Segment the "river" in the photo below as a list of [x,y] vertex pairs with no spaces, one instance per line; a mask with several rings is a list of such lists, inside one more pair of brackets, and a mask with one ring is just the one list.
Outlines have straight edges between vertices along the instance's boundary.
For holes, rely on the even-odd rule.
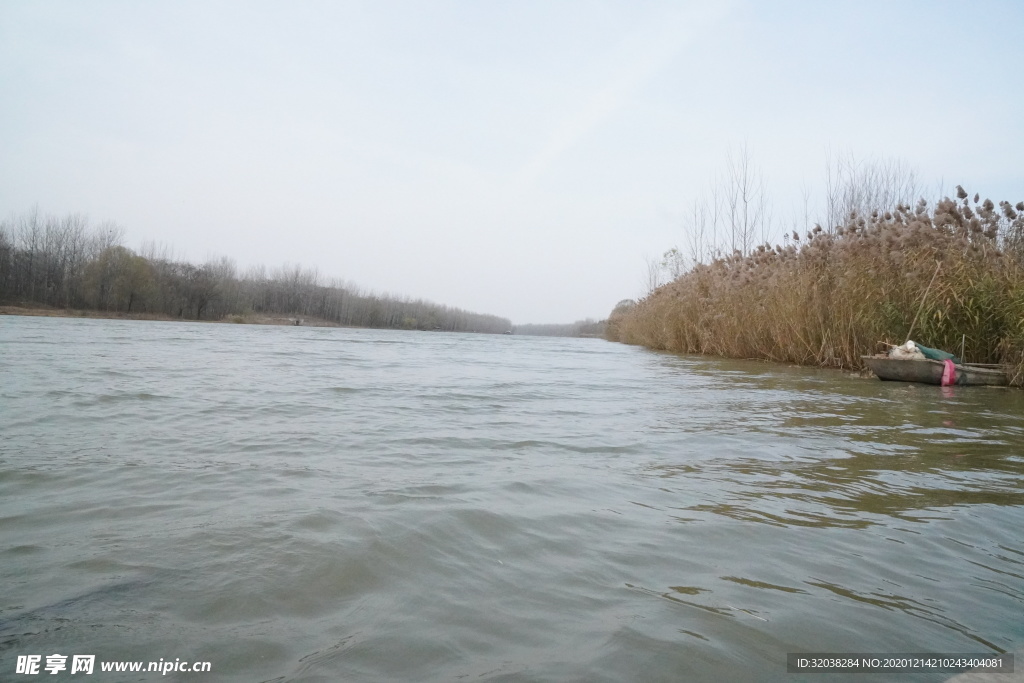
[[[18,656],[95,655],[97,680],[316,681],[822,681],[828,677],[787,674],[786,653],[1012,652],[1024,642],[1024,391],[1004,388],[919,386],[864,379],[833,371],[672,355],[597,340],[392,331],[0,316],[0,680],[32,680],[14,673]],[[100,661],[209,661],[211,673],[103,674]],[[940,681],[952,674],[915,674],[914,681]],[[878,675],[863,680],[906,680],[906,675]],[[78,680],[67,671],[46,680]]]

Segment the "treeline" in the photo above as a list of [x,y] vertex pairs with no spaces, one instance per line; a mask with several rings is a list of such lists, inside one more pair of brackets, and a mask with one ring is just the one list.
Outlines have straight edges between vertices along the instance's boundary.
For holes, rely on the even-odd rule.
[[316,269],[288,266],[268,271],[264,266],[254,267],[239,274],[234,263],[226,257],[198,265],[173,258],[168,252],[151,246],[139,254],[123,245],[123,229],[109,222],[92,228],[85,217],[75,214],[62,217],[44,216],[38,210],[0,222],[0,302],[22,306],[39,305],[64,309],[82,309],[131,314],[152,314],[194,320],[216,320],[231,316],[243,321],[246,315],[281,315],[299,318],[317,318],[343,325],[363,327],[502,333],[512,328],[509,319],[475,313],[419,300],[367,293],[341,281],[324,281]]
[[545,336],[580,337],[605,337],[605,321],[596,321],[589,318],[567,324],[528,324],[518,325],[513,328],[514,334],[521,335]]
[[[795,231],[780,245],[764,243],[745,252],[740,249],[689,265],[668,284],[662,285],[637,302],[622,301],[610,315],[607,336],[611,339],[670,351],[861,369],[861,355],[874,353],[912,337],[923,344],[960,353],[970,362],[1004,363],[1012,370],[1014,384],[1024,384],[1024,203],[994,202],[957,187],[956,199],[946,197],[932,204],[922,199],[913,206],[898,200],[893,206],[848,207],[844,222],[824,228],[818,224],[803,234]],[[869,189],[849,187],[836,192],[836,197],[880,196]],[[847,183],[864,182],[852,175]]]

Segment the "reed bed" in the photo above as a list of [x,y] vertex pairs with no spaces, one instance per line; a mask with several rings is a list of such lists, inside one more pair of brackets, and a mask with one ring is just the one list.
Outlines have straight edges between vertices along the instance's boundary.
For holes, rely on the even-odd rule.
[[1007,364],[1014,384],[1024,384],[1024,204],[971,200],[959,186],[957,200],[946,198],[931,206],[922,199],[916,206],[898,205],[893,211],[851,214],[847,223],[827,231],[817,226],[802,237],[795,233],[781,245],[764,244],[745,255],[736,253],[696,266],[632,306],[619,306],[609,319],[608,336],[614,340],[677,352],[757,359],[855,370],[863,367],[861,355],[881,351],[910,337],[925,345],[960,353],[970,362]]

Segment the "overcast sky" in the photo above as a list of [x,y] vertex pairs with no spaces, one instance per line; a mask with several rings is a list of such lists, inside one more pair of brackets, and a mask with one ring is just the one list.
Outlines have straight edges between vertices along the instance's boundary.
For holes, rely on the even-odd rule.
[[820,2],[600,2],[596,1],[414,2],[109,2],[0,0],[0,215],[82,212],[94,223],[112,219],[125,227],[127,247],[162,242],[193,262],[224,254],[246,265],[300,263],[366,287],[508,317],[517,323],[604,318],[618,300],[642,294],[644,260],[684,241],[681,216],[724,165],[727,153],[744,144],[765,175],[781,232],[802,209],[801,188],[820,200],[827,151],[905,160],[932,187],[962,185],[995,199],[1024,200],[1024,2]]

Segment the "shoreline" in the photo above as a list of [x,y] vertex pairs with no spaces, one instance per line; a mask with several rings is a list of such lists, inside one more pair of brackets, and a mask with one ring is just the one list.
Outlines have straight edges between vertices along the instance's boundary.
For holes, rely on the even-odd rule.
[[154,313],[133,313],[102,311],[87,309],[64,309],[35,306],[27,307],[15,305],[0,305],[0,316],[9,315],[31,317],[50,317],[148,321],[169,322],[190,322],[224,324],[240,324],[342,328],[343,327],[354,327],[319,318],[260,314],[236,314],[217,319],[205,319],[195,320]]

